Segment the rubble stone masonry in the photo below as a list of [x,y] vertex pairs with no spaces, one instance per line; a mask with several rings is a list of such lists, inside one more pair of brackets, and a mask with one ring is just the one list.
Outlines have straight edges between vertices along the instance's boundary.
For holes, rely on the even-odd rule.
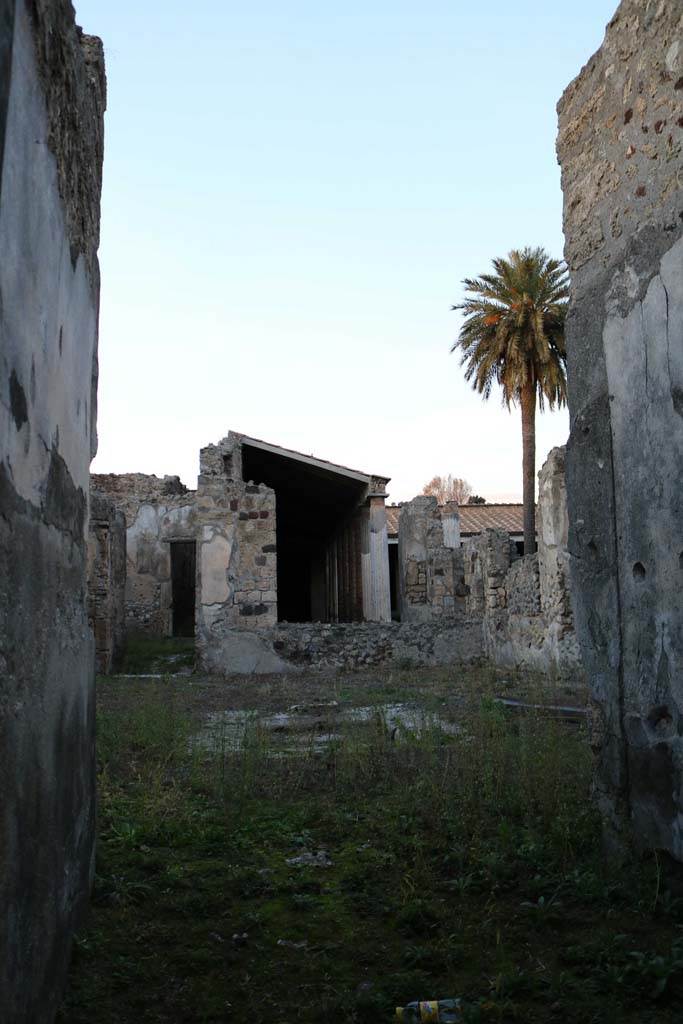
[[582,674],[578,643],[574,629],[569,585],[567,541],[568,523],[564,482],[564,449],[556,448],[551,451],[539,475],[539,496],[538,517],[539,535],[538,552],[520,558],[506,531],[490,529],[466,541],[464,547],[464,581],[468,591],[466,607],[469,616],[481,616],[484,647],[490,660],[502,667],[531,670],[559,678],[580,679]]
[[[362,586],[363,572],[373,564],[351,556],[386,547],[386,526],[382,494],[361,501],[358,515],[347,516],[327,553],[344,579],[340,589],[335,572],[328,572],[332,594],[346,593],[348,599],[335,613],[354,613],[347,620],[327,619],[322,601],[318,620],[301,623],[278,622],[276,492],[267,485],[243,480],[243,436],[231,433],[217,444],[202,448],[197,492],[188,491],[176,477],[157,478],[136,474],[92,477],[94,486],[128,516],[127,627],[168,636],[172,622],[172,587],[169,548],[174,540],[190,540],[196,543],[196,638],[201,668],[214,674],[277,672],[299,665],[353,667],[403,660],[425,665],[470,662],[485,650],[495,664],[559,675],[577,675],[578,657],[568,590],[567,521],[563,449],[553,450],[540,475],[539,553],[520,560],[507,532],[490,530],[460,546],[458,505],[437,506],[435,498],[422,495],[401,507],[399,526],[400,623],[382,622],[382,605],[389,596],[384,572],[371,573],[373,586]],[[378,619],[361,618],[368,608]],[[372,595],[383,586],[383,595]]]
[[463,617],[456,622],[441,619],[425,622],[402,623],[296,624],[279,624],[272,632],[271,640],[273,652],[290,666],[301,667],[325,667],[350,670],[379,665],[403,667],[462,665],[482,662],[484,655],[480,620]]
[[462,586],[462,558],[460,547],[457,504],[452,503],[442,509],[438,507],[436,497],[420,495],[401,506],[399,520],[398,549],[400,613],[401,622],[423,622],[444,617],[454,617],[457,611],[464,610],[464,590]]
[[201,450],[197,502],[197,514],[201,529],[198,557],[198,571],[200,582],[197,616],[197,644],[201,664],[208,671],[223,673],[228,665],[240,665],[242,656],[239,651],[260,650],[265,665],[269,660],[268,652],[263,653],[258,633],[277,623],[277,594],[275,492],[263,484],[243,481],[239,439],[233,435]]

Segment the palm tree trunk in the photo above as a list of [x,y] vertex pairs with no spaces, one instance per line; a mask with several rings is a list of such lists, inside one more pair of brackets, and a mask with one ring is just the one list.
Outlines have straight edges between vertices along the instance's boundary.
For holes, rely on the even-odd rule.
[[523,462],[523,504],[524,526],[524,555],[533,553],[536,549],[535,508],[535,424],[536,390],[533,382],[528,382],[522,389],[520,397],[522,420]]

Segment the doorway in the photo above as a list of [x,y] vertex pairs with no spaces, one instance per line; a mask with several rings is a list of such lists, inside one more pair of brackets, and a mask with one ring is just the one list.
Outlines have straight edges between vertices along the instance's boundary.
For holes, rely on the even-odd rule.
[[172,602],[172,636],[177,637],[194,637],[195,633],[196,558],[196,541],[170,541],[171,562]]

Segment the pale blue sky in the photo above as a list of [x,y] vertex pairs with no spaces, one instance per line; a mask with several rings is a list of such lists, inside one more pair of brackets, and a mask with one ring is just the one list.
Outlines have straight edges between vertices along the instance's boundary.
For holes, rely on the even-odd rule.
[[[448,353],[460,322],[449,306],[461,298],[461,279],[486,270],[492,257],[529,243],[562,255],[561,196],[555,153],[556,101],[599,44],[617,0],[575,0],[573,5],[527,0],[478,4],[456,0],[347,0],[337,5],[311,0],[251,3],[165,0],[76,0],[78,21],[105,41],[109,90],[102,220],[99,452],[94,471],[177,473],[194,487],[198,449],[233,429],[392,478],[391,500],[409,499],[436,472],[463,476],[489,500],[521,495],[520,414],[502,411],[497,396],[485,404],[464,384],[457,357]],[[567,439],[567,415],[542,416],[538,428],[539,465],[548,448]]]

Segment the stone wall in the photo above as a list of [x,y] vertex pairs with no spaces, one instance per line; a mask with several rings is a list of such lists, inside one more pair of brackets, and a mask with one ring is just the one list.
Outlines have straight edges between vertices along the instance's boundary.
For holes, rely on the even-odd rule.
[[[272,643],[272,631],[278,622],[276,493],[270,486],[243,480],[244,443],[260,444],[233,432],[217,444],[201,449],[198,491],[189,492],[176,477],[157,478],[136,474],[93,477],[93,486],[106,493],[127,516],[128,570],[126,597],[128,626],[167,636],[171,632],[173,595],[170,549],[173,540],[192,540],[196,545],[196,636],[200,664],[205,671],[220,674],[230,671],[279,672],[300,661],[299,626],[293,627],[282,650]],[[540,475],[539,553],[520,560],[507,532],[490,530],[460,546],[458,507],[454,504],[439,508],[434,497],[422,495],[401,507],[399,522],[399,567],[402,626],[436,624],[439,648],[417,643],[416,663],[433,664],[439,649],[448,660],[454,657],[443,639],[450,630],[456,649],[463,630],[470,634],[476,621],[490,658],[498,665],[575,676],[578,660],[568,589],[567,521],[563,450],[552,451]],[[360,492],[357,504],[340,521],[311,584],[321,599],[311,607],[321,623],[345,614],[359,622],[368,608],[381,617],[388,593],[371,595],[383,585],[381,552],[386,550],[386,520],[383,494]],[[335,664],[332,637],[341,637],[338,661],[343,665],[362,664],[366,649],[372,665],[390,656],[384,646],[393,637],[403,651],[407,632],[383,631],[369,623],[366,632],[313,631],[311,665]],[[343,592],[345,600],[328,601]],[[355,638],[363,642],[355,652]]]
[[120,667],[125,644],[126,527],[125,516],[108,498],[91,490],[88,553],[88,595],[89,617],[95,640],[95,662],[97,673],[110,674]]
[[463,546],[463,560],[464,582],[467,589],[466,608],[468,614],[483,617],[492,611],[506,606],[505,578],[510,566],[512,555],[511,543],[508,535],[505,531],[488,529],[481,534],[467,539]]
[[683,674],[683,163],[683,6],[680,0],[623,0],[609,26],[602,46],[564,93],[559,105],[558,154],[563,173],[565,250],[573,282],[567,328],[571,429],[566,462],[573,586],[577,626],[594,704],[593,744],[597,755],[596,790],[610,846],[621,851],[629,847],[664,850],[683,861],[683,701],[679,682]]
[[507,609],[510,616],[520,616],[531,618],[541,616],[541,600],[538,553],[534,553],[517,559],[511,565],[506,575],[504,585]]
[[197,500],[197,515],[201,530],[198,560],[197,648],[201,665],[206,671],[224,673],[235,657],[240,645],[233,634],[244,635],[244,646],[260,650],[260,645],[252,640],[256,633],[274,625],[277,620],[276,519],[274,491],[264,485],[242,480],[241,451],[237,437],[230,436],[201,450]]
[[490,530],[465,542],[463,551],[464,581],[468,591],[466,606],[468,616],[482,618],[484,643],[488,657],[498,666],[519,669],[528,669],[560,678],[576,678],[582,674],[578,645],[573,623],[568,572],[566,491],[564,485],[564,450],[556,447],[550,454],[539,475],[539,499],[538,512],[539,540],[537,553],[520,558],[506,531]]
[[91,486],[99,493],[108,497],[116,508],[124,515],[126,523],[126,548],[125,619],[127,632],[166,636],[172,634],[171,540],[195,540],[197,535],[195,492],[188,490],[176,476],[157,477],[153,475],[131,473],[127,474],[92,474]]
[[105,82],[100,40],[78,34],[69,0],[0,0],[0,441],[0,851],[0,1014],[5,1024],[50,1024],[60,999],[71,947],[71,937],[85,906],[92,877],[95,820],[93,643],[85,606],[89,465],[96,446],[97,337],[99,294],[97,258]]
[[225,639],[229,656],[215,671],[225,673],[228,668],[230,672],[285,672],[303,668],[318,669],[332,668],[350,670],[379,665],[402,667],[471,664],[483,660],[481,621],[464,619],[457,622],[440,620],[421,623],[358,623],[336,624],[314,623],[296,624],[280,623],[276,627],[257,633],[247,634],[234,632]]
[[[292,466],[315,462],[314,471],[355,477],[351,499],[348,491],[341,511],[328,499],[319,503],[308,479],[308,501],[301,504],[300,532],[318,524],[323,524],[315,564],[305,566],[311,591],[311,614],[326,622],[340,618],[390,620],[389,571],[384,487],[386,480],[359,474],[231,432],[222,440],[201,450],[197,492],[188,491],[176,477],[159,478],[141,474],[93,475],[92,487],[109,498],[127,519],[126,617],[128,629],[164,636],[172,633],[173,609],[172,547],[174,540],[196,544],[196,637],[200,663],[206,671],[223,673],[233,660],[240,664],[245,650],[264,651],[258,636],[278,621],[278,547],[276,491],[265,484],[244,479],[245,445],[265,447],[282,459],[292,458]],[[292,543],[285,529],[283,544]]]
[[439,509],[436,497],[420,495],[401,506],[399,517],[398,547],[399,597],[400,618],[403,623],[428,621],[445,617],[452,617],[464,609],[465,592],[462,583],[462,558],[459,533],[457,504],[450,502],[444,511]]
[[559,661],[565,659],[570,664],[578,664],[580,660],[580,649],[574,625],[574,618],[572,606],[569,549],[569,526],[565,474],[565,447],[557,447],[551,451],[538,476],[539,494],[537,524],[539,535],[538,559],[539,563],[540,607],[547,628],[547,641]]

